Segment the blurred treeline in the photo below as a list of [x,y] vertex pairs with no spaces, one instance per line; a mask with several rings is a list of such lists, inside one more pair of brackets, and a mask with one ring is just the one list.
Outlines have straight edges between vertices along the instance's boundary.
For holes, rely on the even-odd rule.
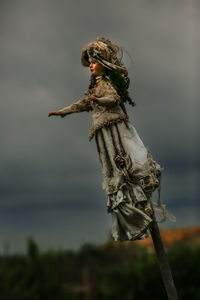
[[[123,243],[109,242],[101,246],[97,246],[90,244],[84,244],[78,251],[60,250],[56,250],[40,251],[35,241],[31,237],[27,242],[27,247],[26,254],[0,255],[0,300],[64,300],[69,299],[76,300],[80,299],[105,300],[109,299],[122,300],[160,300],[167,299],[161,278],[155,254],[153,250],[148,250],[135,242],[129,243]],[[200,243],[180,243],[167,249],[167,253],[178,292],[180,300],[189,299],[196,300],[200,299]]]

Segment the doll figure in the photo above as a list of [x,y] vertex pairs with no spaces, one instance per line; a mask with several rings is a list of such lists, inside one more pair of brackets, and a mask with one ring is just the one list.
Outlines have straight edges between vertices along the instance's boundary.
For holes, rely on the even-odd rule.
[[69,114],[87,111],[93,111],[93,124],[89,136],[89,140],[95,139],[103,174],[103,187],[108,199],[107,204],[108,212],[112,214],[112,235],[115,240],[132,240],[144,238],[149,235],[149,227],[152,221],[152,207],[150,203],[153,191],[159,186],[161,171],[160,166],[153,160],[151,155],[142,142],[135,129],[130,122],[125,107],[126,102],[134,107],[134,103],[131,99],[128,92],[129,82],[128,73],[122,62],[118,57],[119,47],[113,44],[109,39],[103,38],[97,38],[95,41],[88,44],[83,48],[81,57],[82,65],[90,68],[91,72],[91,78],[89,88],[84,97],[80,98],[77,102],[60,110],[50,112],[49,116],[59,116],[64,117]]

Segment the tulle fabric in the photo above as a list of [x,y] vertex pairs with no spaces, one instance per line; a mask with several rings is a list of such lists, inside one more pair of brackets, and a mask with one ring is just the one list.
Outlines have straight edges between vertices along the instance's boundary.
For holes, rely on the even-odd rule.
[[149,232],[148,228],[152,221],[151,217],[141,208],[148,204],[148,199],[146,194],[138,183],[130,183],[127,176],[124,172],[125,168],[121,169],[117,163],[117,157],[121,158],[127,161],[126,165],[130,164],[132,172],[138,169],[145,171],[148,165],[148,152],[135,129],[129,122],[117,122],[109,126],[105,126],[96,132],[96,142],[100,160],[102,166],[103,182],[103,187],[108,198],[107,206],[109,211],[112,215],[112,235],[114,239],[119,241],[140,239],[148,236]]

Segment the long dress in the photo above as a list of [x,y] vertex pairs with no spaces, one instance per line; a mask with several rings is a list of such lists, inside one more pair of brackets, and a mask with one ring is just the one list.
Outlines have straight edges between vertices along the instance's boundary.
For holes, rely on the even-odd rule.
[[149,203],[152,193],[159,186],[160,167],[153,159],[141,140],[135,129],[128,120],[128,116],[124,113],[120,105],[120,98],[116,91],[110,83],[99,78],[97,86],[89,92],[95,95],[98,100],[98,104],[88,100],[88,96],[82,98],[77,102],[59,111],[63,113],[68,114],[76,112],[88,111],[93,110],[93,125],[89,137],[91,140],[95,135],[95,139],[102,168],[103,180],[102,186],[108,198],[107,205],[108,212],[112,214],[112,235],[114,240],[132,240],[144,238],[149,235],[149,227],[152,221],[151,215],[151,211]]
[[[154,162],[137,133],[135,129],[129,122],[121,121],[122,122],[117,122],[109,126],[105,126],[98,131],[95,136],[98,151],[102,167],[103,179],[103,188],[108,197],[107,207],[109,212],[112,214],[112,235],[115,240],[133,240],[147,237],[149,233],[148,228],[152,221],[151,216],[151,211],[149,211],[149,202],[153,189],[157,186],[159,182],[157,174],[159,174],[160,166]],[[146,185],[141,183],[146,180]],[[153,185],[151,179],[153,178]]]

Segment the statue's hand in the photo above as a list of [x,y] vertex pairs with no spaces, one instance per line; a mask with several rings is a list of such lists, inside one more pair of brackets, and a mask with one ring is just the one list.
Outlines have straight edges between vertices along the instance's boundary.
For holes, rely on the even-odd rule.
[[56,115],[55,116],[65,117],[64,116],[66,115],[64,113],[57,111],[51,111],[50,113],[49,111],[48,117]]
[[94,102],[98,103],[98,99],[94,96],[96,95],[89,95],[88,98],[89,99],[93,101]]

